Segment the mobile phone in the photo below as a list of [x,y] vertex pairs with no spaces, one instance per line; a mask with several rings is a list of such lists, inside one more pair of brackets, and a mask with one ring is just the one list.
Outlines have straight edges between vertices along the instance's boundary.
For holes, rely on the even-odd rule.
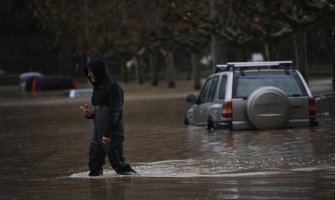
[[82,106],[79,107],[83,110],[84,110],[86,109]]

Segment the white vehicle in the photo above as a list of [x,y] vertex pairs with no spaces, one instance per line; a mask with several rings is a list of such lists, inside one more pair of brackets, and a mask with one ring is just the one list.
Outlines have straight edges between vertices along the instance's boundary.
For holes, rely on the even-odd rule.
[[209,129],[213,129],[224,128],[237,130],[242,129],[275,129],[297,127],[305,127],[317,125],[316,116],[316,103],[307,84],[299,71],[292,66],[292,61],[269,61],[265,62],[242,62],[228,63],[224,65],[217,65],[217,72],[209,76],[202,89],[198,98],[192,94],[186,95],[186,101],[193,104],[187,112],[185,119],[185,124],[205,126]]

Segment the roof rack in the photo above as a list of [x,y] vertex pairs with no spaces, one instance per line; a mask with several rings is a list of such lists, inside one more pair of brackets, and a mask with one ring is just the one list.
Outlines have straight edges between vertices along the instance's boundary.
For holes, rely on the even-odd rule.
[[291,68],[293,68],[292,63],[293,65],[293,61],[265,61],[263,62],[229,62],[226,64],[220,64],[216,65],[216,68],[215,73],[225,71],[234,71],[238,68],[259,69],[263,68],[278,69],[282,67],[286,69]]

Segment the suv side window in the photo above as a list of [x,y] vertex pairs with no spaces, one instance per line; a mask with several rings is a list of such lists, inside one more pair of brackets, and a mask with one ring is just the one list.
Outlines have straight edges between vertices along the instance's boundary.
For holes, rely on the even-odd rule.
[[217,86],[218,81],[218,77],[216,76],[215,76],[212,83],[209,91],[209,95],[207,101],[208,102],[212,102],[214,98],[215,93]]
[[202,104],[207,102],[208,97],[210,89],[210,87],[213,81],[213,78],[211,78],[207,80],[200,94],[198,99],[197,104]]
[[223,99],[225,98],[226,90],[227,80],[227,76],[225,75],[223,75],[221,79],[219,91],[219,99]]

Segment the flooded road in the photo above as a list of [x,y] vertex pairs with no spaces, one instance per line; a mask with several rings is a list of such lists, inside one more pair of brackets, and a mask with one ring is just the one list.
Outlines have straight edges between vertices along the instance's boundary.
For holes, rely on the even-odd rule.
[[319,116],[320,125],[315,128],[310,128],[264,131],[231,131],[223,130],[212,132],[200,127],[188,127],[183,124],[184,115],[189,105],[185,103],[179,92],[171,91],[165,96],[156,96],[151,93],[146,96],[137,96],[134,92],[127,96],[127,89],[125,89],[126,97],[124,112],[126,139],[124,145],[126,157],[140,175],[128,177],[116,175],[109,165],[105,165],[105,174],[98,178],[88,178],[87,159],[91,125],[82,115],[79,105],[89,102],[89,98],[83,97],[75,99],[70,99],[57,93],[46,93],[34,96],[7,93],[7,97],[1,97],[0,133],[0,199],[115,199],[119,200],[140,199],[335,199],[335,135],[334,100],[326,100],[327,104],[322,103],[323,114]]

